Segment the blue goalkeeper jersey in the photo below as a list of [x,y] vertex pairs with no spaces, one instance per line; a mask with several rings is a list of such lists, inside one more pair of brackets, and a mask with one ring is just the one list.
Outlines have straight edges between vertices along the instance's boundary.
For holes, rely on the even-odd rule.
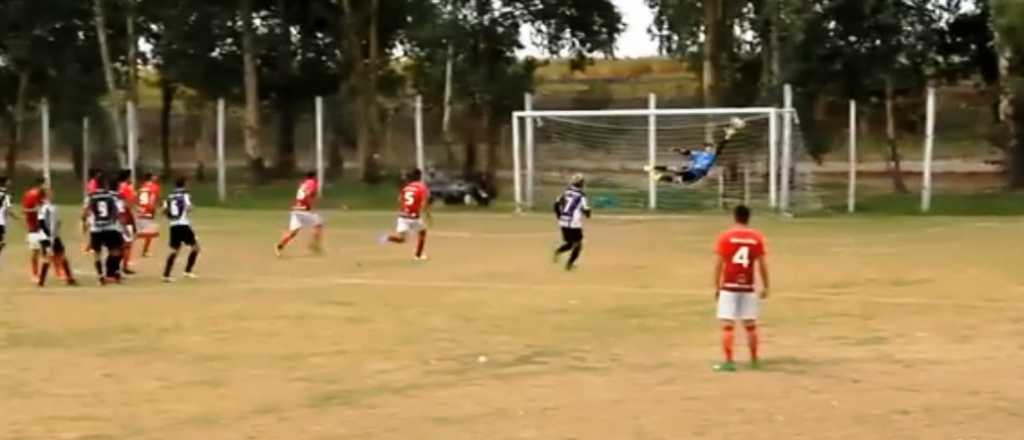
[[715,163],[718,155],[715,153],[703,151],[696,151],[691,153],[692,163],[691,170],[698,172],[708,173]]

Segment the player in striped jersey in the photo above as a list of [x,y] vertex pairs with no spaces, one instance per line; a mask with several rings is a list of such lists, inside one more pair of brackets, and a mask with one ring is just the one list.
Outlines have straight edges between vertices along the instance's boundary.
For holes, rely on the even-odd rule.
[[191,250],[188,256],[184,274],[186,278],[197,278],[193,271],[195,264],[200,252],[200,248],[191,225],[190,216],[193,207],[191,197],[186,188],[186,178],[177,178],[176,187],[167,197],[164,204],[164,212],[168,219],[170,227],[169,234],[171,252],[167,258],[163,275],[163,282],[172,282],[171,273],[174,264],[182,244],[189,246]]
[[587,198],[583,190],[585,183],[583,174],[576,174],[572,178],[569,186],[554,203],[554,211],[562,232],[563,244],[554,251],[554,261],[558,263],[560,255],[571,251],[570,257],[565,267],[567,271],[573,270],[575,263],[582,252],[583,246],[583,217],[590,218],[591,212]]
[[11,197],[7,188],[8,180],[7,176],[0,176],[0,255],[5,247],[6,221],[8,216],[16,218],[16,214],[11,210]]
[[[117,283],[121,281],[120,265],[124,242],[123,232],[120,218],[123,214],[125,207],[117,193],[118,185],[116,181],[112,180],[108,184],[106,189],[99,189],[86,198],[81,217],[83,228],[83,233],[88,230],[90,238],[90,248],[93,252],[95,269],[101,285],[111,282]],[[107,250],[104,272],[103,248]]]
[[40,231],[47,237],[40,243],[44,257],[49,256],[49,261],[45,260],[40,271],[38,285],[41,287],[45,285],[48,269],[52,265],[57,276],[65,280],[69,286],[77,285],[66,256],[66,250],[60,235],[60,223],[56,206],[51,202],[53,195],[52,190],[47,193],[43,203],[39,210],[38,216]]

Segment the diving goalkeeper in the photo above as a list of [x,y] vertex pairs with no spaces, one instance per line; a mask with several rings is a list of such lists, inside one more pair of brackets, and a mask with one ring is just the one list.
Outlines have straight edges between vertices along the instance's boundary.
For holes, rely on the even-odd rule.
[[[704,143],[701,149],[691,149],[675,148],[671,150],[689,160],[677,169],[665,166],[657,166],[653,168],[652,180],[669,183],[682,183],[686,184],[698,182],[707,176],[725,150],[729,142],[736,132],[746,124],[740,118],[734,118],[729,126],[724,129],[724,138],[716,144],[712,143]],[[652,169],[648,166],[644,170],[651,173]]]

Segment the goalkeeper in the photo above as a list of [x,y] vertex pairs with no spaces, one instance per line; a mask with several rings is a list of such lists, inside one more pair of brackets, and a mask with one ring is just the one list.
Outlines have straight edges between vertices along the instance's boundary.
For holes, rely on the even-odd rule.
[[[697,182],[707,176],[725,150],[731,138],[735,135],[736,131],[744,125],[743,121],[737,118],[732,121],[731,125],[725,128],[724,138],[716,144],[706,143],[698,150],[678,148],[673,148],[672,151],[690,160],[677,170],[666,166],[657,166],[653,168],[654,173],[651,178],[656,181],[670,183],[682,183],[687,184]],[[649,167],[645,167],[645,171],[652,171]]]

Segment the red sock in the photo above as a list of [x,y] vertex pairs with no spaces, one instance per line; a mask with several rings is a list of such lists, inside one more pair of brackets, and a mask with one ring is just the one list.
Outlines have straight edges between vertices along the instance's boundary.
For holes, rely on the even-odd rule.
[[754,361],[758,360],[758,351],[759,337],[757,327],[756,325],[747,325],[746,328],[748,344],[750,350],[751,360]]
[[734,328],[735,327],[731,325],[723,326],[722,341],[722,345],[725,356],[727,362],[733,362],[734,357],[733,356]]
[[387,238],[388,241],[392,243],[403,243],[406,241],[405,240],[404,236],[400,235],[389,235]]
[[31,266],[32,276],[35,278],[39,276],[39,257],[37,256],[33,256],[31,260]]
[[418,237],[417,249],[416,254],[417,257],[421,257],[423,254],[426,239],[427,231],[420,231]]

